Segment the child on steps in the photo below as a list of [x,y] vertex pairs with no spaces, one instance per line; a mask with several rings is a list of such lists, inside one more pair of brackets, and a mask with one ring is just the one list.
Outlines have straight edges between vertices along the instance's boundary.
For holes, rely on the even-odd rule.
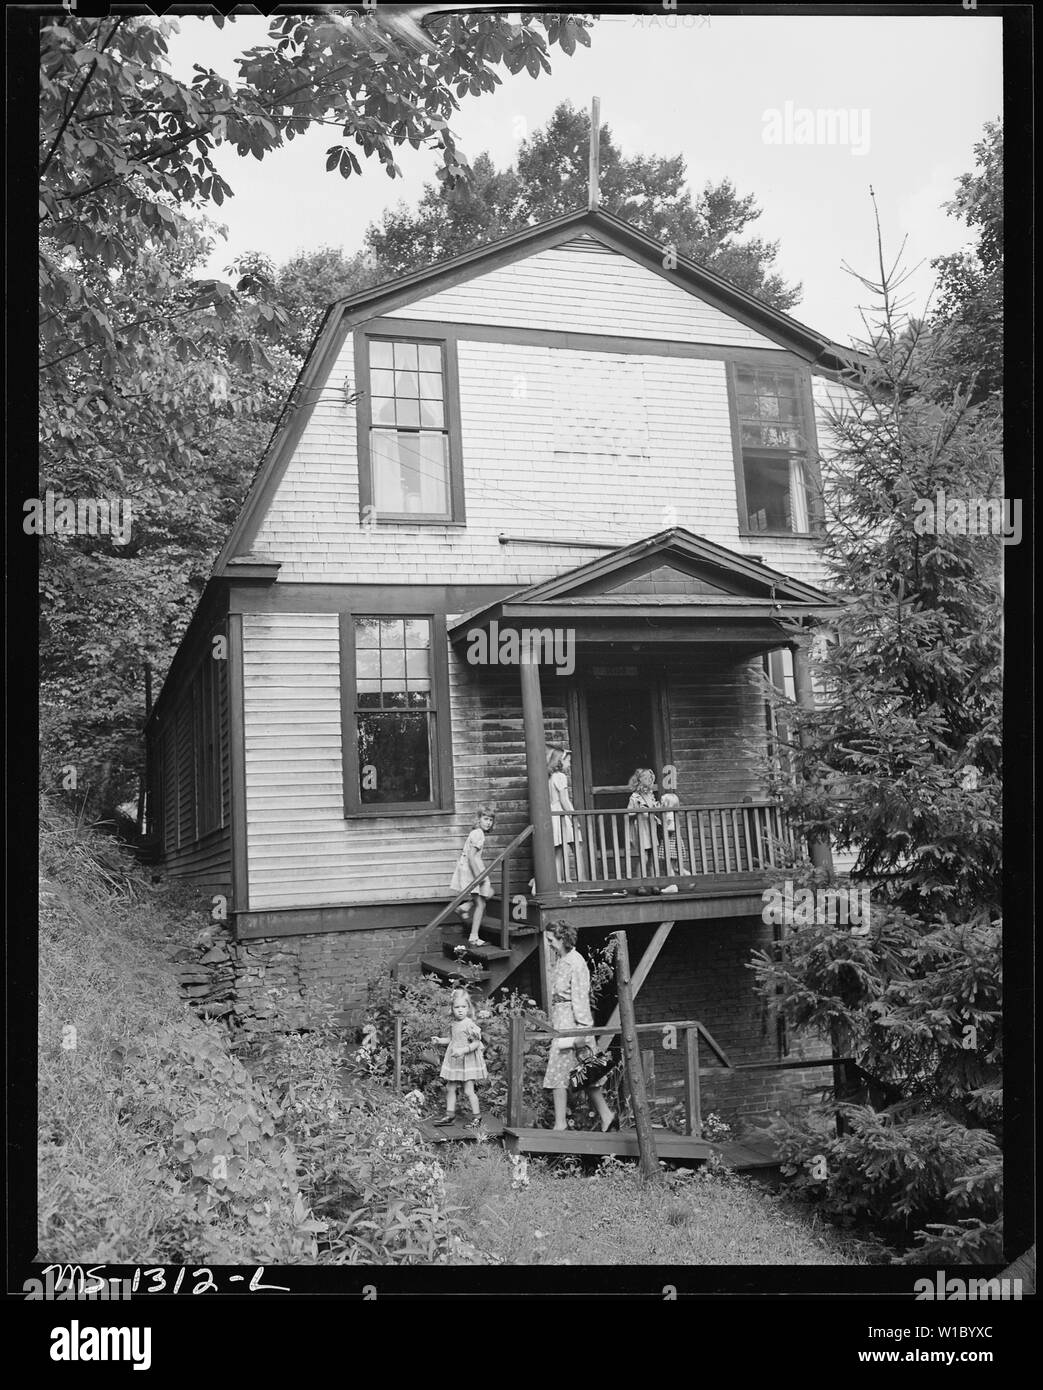
[[[485,865],[482,856],[486,835],[493,827],[495,820],[495,810],[489,803],[481,803],[478,807],[475,821],[462,850],[449,887],[456,893],[463,889],[479,874],[485,874]],[[469,901],[462,903],[457,910],[464,921],[470,923],[469,945],[481,945],[480,927],[484,914],[486,901],[493,896],[493,889],[487,874],[472,888]]]

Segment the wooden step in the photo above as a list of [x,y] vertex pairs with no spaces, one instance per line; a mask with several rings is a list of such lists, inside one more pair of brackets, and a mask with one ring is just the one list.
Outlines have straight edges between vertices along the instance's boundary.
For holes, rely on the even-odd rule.
[[[426,1139],[431,1143],[460,1142],[474,1142],[480,1137],[477,1131],[467,1128],[466,1124],[470,1117],[469,1113],[458,1113],[456,1121],[452,1126],[436,1126],[429,1120],[420,1120],[419,1126]],[[487,1138],[501,1138],[503,1131],[502,1122],[497,1118],[490,1116],[483,1116],[482,1134]]]
[[[636,1129],[608,1133],[569,1130],[563,1131],[523,1127],[504,1126],[504,1140],[510,1152],[583,1154],[640,1157]],[[661,1129],[654,1129],[657,1156],[661,1159],[705,1162],[714,1148],[708,1141]]]
[[[483,938],[499,941],[501,933],[501,926],[499,918],[486,916],[483,920],[479,930]],[[509,934],[511,940],[524,938],[540,934],[538,928],[511,922],[509,926]]]
[[512,952],[488,943],[477,946],[468,945],[466,934],[455,934],[451,936],[444,936],[442,940],[442,953],[446,958],[472,961],[479,963],[508,958]]
[[491,971],[479,968],[469,968],[466,964],[460,965],[451,962],[443,956],[428,955],[421,958],[420,963],[422,970],[446,980],[457,979],[466,984],[477,982],[483,983],[491,979]]

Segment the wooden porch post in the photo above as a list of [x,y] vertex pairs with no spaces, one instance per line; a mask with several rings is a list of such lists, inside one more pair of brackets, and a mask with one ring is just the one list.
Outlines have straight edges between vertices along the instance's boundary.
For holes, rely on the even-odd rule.
[[648,1103],[637,1032],[631,984],[630,966],[626,934],[625,930],[615,932],[616,953],[615,966],[624,1059],[638,1141],[640,1171],[646,1180],[655,1181],[659,1178],[658,1157]]
[[539,669],[530,652],[523,652],[520,667],[520,675],[526,758],[529,809],[533,827],[533,852],[534,874],[537,893],[553,892],[557,887],[547,765],[547,759]]
[[[801,709],[810,710],[814,708],[814,694],[806,651],[803,643],[793,642],[791,648],[793,661],[794,685],[797,704]],[[808,835],[808,848],[812,863],[816,868],[824,870],[831,878],[834,871],[831,849],[827,836]],[[805,741],[802,734],[801,743]]]

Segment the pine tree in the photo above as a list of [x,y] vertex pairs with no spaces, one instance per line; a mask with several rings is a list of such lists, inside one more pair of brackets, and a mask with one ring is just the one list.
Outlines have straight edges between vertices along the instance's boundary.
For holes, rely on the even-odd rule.
[[[755,963],[761,987],[793,1028],[831,1037],[841,1054],[854,1058],[868,1094],[822,1107],[784,1130],[783,1153],[803,1184],[833,1215],[867,1216],[906,1240],[919,1231],[921,1244],[910,1258],[990,1259],[999,1257],[1000,1130],[1001,578],[999,536],[962,534],[952,524],[962,510],[937,504],[1002,496],[999,424],[988,400],[972,400],[972,383],[953,382],[946,334],[903,318],[895,303],[903,275],[885,268],[882,251],[878,280],[862,280],[882,305],[857,388],[830,415],[835,447],[824,464],[825,554],[832,589],[846,606],[813,664],[822,695],[815,711],[788,709],[796,778],[785,796],[790,814],[807,833],[829,836],[837,849],[856,854],[850,882],[872,894],[869,932],[821,921],[787,930],[777,951],[761,953]],[[821,1181],[808,1176],[804,1165],[817,1154],[827,1160]],[[840,1131],[832,1134],[825,1122],[840,1115]]]
[[[567,102],[559,105],[546,127],[521,142],[516,166],[499,171],[487,153],[476,157],[471,181],[453,188],[428,184],[415,212],[401,205],[367,230],[367,244],[387,274],[398,275],[467,252],[507,234],[586,206],[590,117]],[[800,287],[787,285],[773,269],[779,244],[756,238],[740,240],[761,213],[752,194],[740,197],[730,180],[706,185],[694,200],[687,188],[684,157],[624,157],[606,124],[599,131],[601,208],[636,227],[661,245],[674,247],[679,256],[699,262],[777,308],[788,309],[799,299]]]

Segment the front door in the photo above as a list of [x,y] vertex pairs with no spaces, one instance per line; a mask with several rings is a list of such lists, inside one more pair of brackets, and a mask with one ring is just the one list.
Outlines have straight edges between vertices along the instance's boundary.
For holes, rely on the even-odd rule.
[[658,782],[662,751],[656,714],[657,702],[654,681],[649,682],[588,684],[580,691],[581,713],[580,767],[584,805],[594,809],[624,809],[630,796],[629,781],[636,768],[654,768]]

